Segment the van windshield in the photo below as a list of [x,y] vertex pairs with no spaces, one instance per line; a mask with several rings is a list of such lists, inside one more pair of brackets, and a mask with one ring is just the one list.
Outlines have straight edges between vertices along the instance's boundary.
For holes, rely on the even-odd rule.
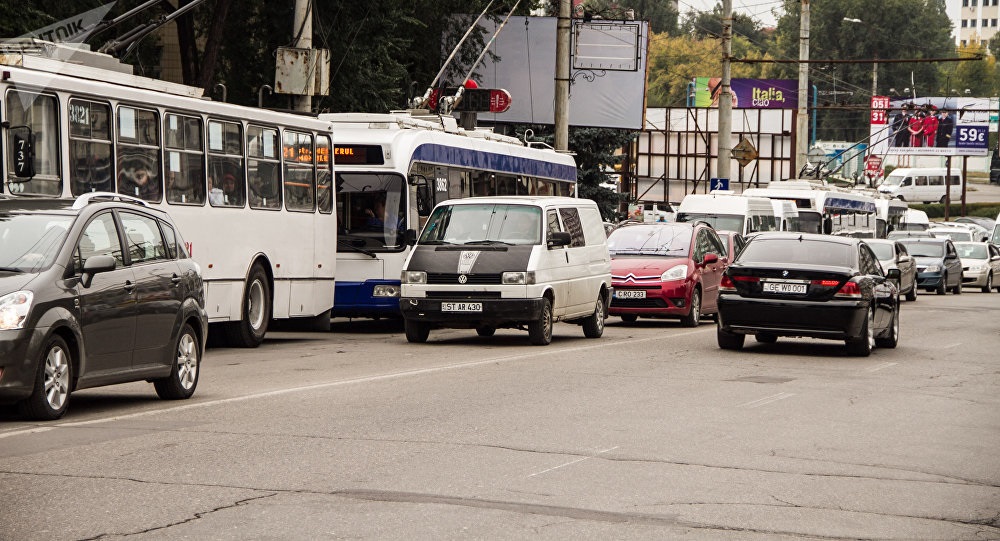
[[512,245],[533,245],[541,243],[541,209],[534,206],[510,204],[461,204],[437,207],[432,213],[419,239],[419,244]]
[[890,174],[883,180],[882,185],[891,186],[898,186],[901,182],[904,177],[903,175],[896,175]]
[[724,230],[742,232],[745,217],[741,215],[726,215],[703,213],[696,213],[686,212],[684,213],[678,213],[676,217],[676,222],[690,222],[703,221],[709,223],[715,230]]
[[0,214],[0,271],[17,272],[35,272],[49,267],[53,262],[65,238],[73,219],[69,216],[38,214]]

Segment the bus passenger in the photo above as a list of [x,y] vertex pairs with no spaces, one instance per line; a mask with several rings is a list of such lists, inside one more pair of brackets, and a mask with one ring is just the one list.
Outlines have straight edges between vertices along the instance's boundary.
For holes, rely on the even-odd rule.
[[140,164],[136,166],[130,171],[123,170],[120,175],[119,180],[119,192],[126,195],[131,195],[149,201],[158,201],[160,198],[160,190],[159,183],[151,175],[145,165]]

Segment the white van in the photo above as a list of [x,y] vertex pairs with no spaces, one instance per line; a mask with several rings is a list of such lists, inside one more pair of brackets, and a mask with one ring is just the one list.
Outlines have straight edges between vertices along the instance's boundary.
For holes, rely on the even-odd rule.
[[777,199],[772,199],[771,201],[775,218],[776,230],[781,231],[799,231],[798,219],[799,215],[796,205],[793,201]]
[[[878,191],[891,197],[910,202],[939,203],[945,202],[946,190],[945,177],[949,175],[947,168],[898,168],[891,172],[878,187]],[[952,168],[950,174],[951,196],[952,200],[956,200],[960,197],[963,187],[964,180],[960,170]]]
[[605,232],[597,205],[592,200],[561,197],[510,196],[506,197],[479,197],[444,201],[434,208],[403,267],[400,303],[407,341],[425,343],[432,328],[474,328],[480,336],[491,336],[497,328],[527,328],[531,342],[537,345],[550,344],[554,321],[565,321],[582,325],[585,337],[596,338],[602,336],[611,294],[611,263]]
[[994,227],[992,234],[991,243],[1000,246],[1000,212],[998,215]]
[[908,231],[927,231],[930,227],[930,222],[926,212],[916,209],[907,209],[900,223],[900,229]]
[[688,194],[680,203],[676,217],[677,222],[705,221],[718,230],[736,231],[745,236],[752,232],[776,230],[777,226],[772,201],[762,197],[748,197],[737,195],[731,191],[715,190],[708,194]]

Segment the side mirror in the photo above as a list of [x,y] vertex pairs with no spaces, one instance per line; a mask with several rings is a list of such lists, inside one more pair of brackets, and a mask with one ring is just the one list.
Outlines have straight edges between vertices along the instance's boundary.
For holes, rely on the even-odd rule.
[[713,253],[708,253],[703,257],[702,265],[709,265],[718,262],[719,259],[717,254]]
[[900,269],[894,267],[889,269],[886,273],[886,277],[890,280],[896,281],[898,282],[901,278],[901,273]]
[[105,272],[113,271],[116,267],[116,261],[114,257],[109,255],[96,255],[88,258],[83,265],[81,280],[83,287],[89,288],[94,275]]
[[549,234],[547,241],[547,247],[550,249],[556,247],[571,245],[572,240],[570,233],[563,231],[557,231]]
[[833,228],[833,219],[828,217],[823,220],[822,228],[823,226],[823,233],[828,235],[832,234]]
[[417,240],[417,233],[415,229],[407,229],[404,233],[404,241],[406,245],[411,246],[415,245]]

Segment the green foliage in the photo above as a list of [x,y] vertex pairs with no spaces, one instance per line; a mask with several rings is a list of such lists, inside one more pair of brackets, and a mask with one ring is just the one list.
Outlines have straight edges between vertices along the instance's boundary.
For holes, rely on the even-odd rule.
[[[698,39],[715,38],[722,38],[722,27],[723,7],[721,3],[717,3],[711,12],[705,11],[692,11],[687,14],[680,28],[682,34]],[[735,12],[732,15],[732,34],[734,38],[741,37],[763,51],[767,51],[773,41],[768,32],[765,31],[760,22],[743,13]]]
[[644,20],[649,21],[651,33],[666,33],[676,34],[678,26],[678,13],[672,6],[670,2],[659,0],[588,0],[582,4],[582,9],[588,14],[606,19],[625,19],[626,11],[633,10],[635,20]]

